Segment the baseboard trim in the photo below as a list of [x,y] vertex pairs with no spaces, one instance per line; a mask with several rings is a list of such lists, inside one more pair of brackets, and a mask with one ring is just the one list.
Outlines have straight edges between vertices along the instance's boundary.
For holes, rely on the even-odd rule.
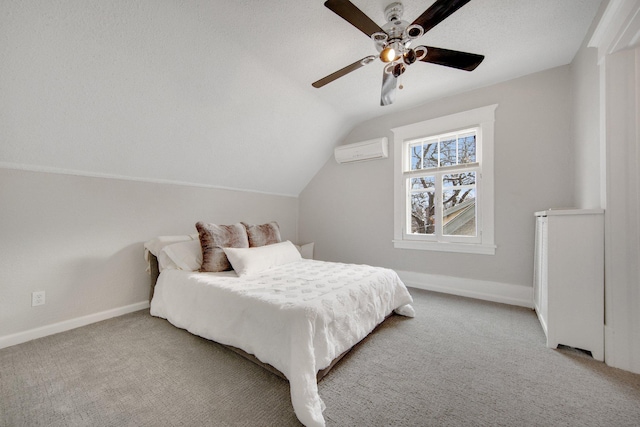
[[399,276],[406,286],[426,290],[456,295],[478,299],[519,306],[533,308],[533,288],[496,282],[446,276],[403,271],[397,271]]
[[13,334],[0,337],[0,349],[23,343],[29,341],[80,327],[133,312],[149,308],[149,301],[143,301],[137,303],[80,317],[44,326]]

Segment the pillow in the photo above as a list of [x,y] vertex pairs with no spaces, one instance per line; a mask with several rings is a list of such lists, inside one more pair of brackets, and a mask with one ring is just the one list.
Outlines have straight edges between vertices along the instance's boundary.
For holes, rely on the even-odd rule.
[[242,223],[246,229],[250,247],[258,247],[281,242],[281,238],[278,223],[274,221],[273,222],[257,225],[253,225],[242,222]]
[[162,249],[161,256],[165,254],[176,267],[178,269],[188,271],[196,271],[200,269],[202,264],[202,252],[201,245],[199,240],[193,240],[189,241],[176,243],[166,246]]
[[[166,269],[175,269],[179,268],[175,264],[162,250],[166,246],[174,244],[177,242],[181,242],[195,240],[199,245],[198,234],[193,234],[189,235],[159,236],[149,241],[145,242],[144,247],[145,251],[144,255],[146,261],[150,261],[150,254],[154,255],[158,261],[158,267],[160,272]],[[147,266],[147,271],[150,271],[150,266]]]
[[[162,250],[157,257],[158,265],[158,271],[161,272],[165,270],[166,269],[179,269],[178,267],[172,259]],[[195,242],[198,243],[199,246],[199,242]]]
[[227,247],[223,249],[238,276],[254,275],[271,268],[302,260],[301,255],[290,241],[278,243],[252,248],[233,248]]
[[313,259],[314,247],[314,242],[302,245],[295,245],[298,250],[303,258],[308,259]]
[[207,272],[217,272],[231,270],[231,265],[222,247],[243,248],[248,248],[249,244],[245,228],[240,222],[232,225],[219,225],[201,222],[199,222],[195,225],[199,235],[203,259],[200,271]]
[[144,243],[144,248],[152,254],[157,257],[159,257],[161,251],[165,246],[179,242],[187,241],[197,239],[198,235],[194,234],[191,235],[185,235],[163,236],[159,236]]

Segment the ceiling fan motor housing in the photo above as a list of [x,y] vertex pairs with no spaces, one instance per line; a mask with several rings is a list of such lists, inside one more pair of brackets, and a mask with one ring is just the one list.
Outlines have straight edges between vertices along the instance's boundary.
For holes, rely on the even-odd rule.
[[401,19],[403,14],[404,10],[403,4],[399,2],[395,2],[388,5],[385,9],[385,17],[388,22],[393,22]]
[[[388,5],[385,9],[385,16],[388,22],[380,28],[384,31],[373,33],[371,36],[376,48],[381,54],[381,58],[383,62],[392,62],[403,58],[404,62],[408,65],[412,64],[416,59],[415,55],[410,48],[411,42],[424,34],[423,28],[419,25],[415,24],[411,24],[401,19],[404,11],[403,3],[395,2]],[[389,57],[388,52],[391,48],[395,54],[393,58]]]
[[391,38],[395,38],[414,39],[420,37],[424,34],[423,28],[419,25],[414,24],[410,25],[407,21],[402,20],[402,16],[404,12],[404,7],[402,3],[398,2],[395,2],[388,5],[385,9],[385,17],[387,20],[387,24],[382,27],[389,36]]
[[[404,9],[402,3],[398,2],[393,2],[385,8],[385,16],[388,22],[380,28],[384,31],[370,35],[380,55],[380,59],[384,62],[395,62],[401,60],[407,65],[413,64],[418,58],[415,51],[410,48],[411,42],[424,34],[423,28],[419,25],[415,24],[411,24],[401,19]],[[404,65],[401,70],[404,72]]]

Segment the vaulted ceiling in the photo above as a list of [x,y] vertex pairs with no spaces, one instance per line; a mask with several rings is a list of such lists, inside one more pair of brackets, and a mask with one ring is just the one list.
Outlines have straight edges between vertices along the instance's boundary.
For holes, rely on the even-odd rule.
[[[376,51],[370,39],[324,6],[322,0],[237,0],[231,1],[187,0],[89,1],[53,2],[48,0],[26,1],[1,1],[0,7],[0,163],[35,168],[208,185],[292,195],[298,195],[354,126],[365,120],[430,102],[438,98],[570,63],[583,40],[599,6],[601,0],[472,0],[415,43],[481,54],[487,58],[473,73],[425,63],[413,64],[402,77],[403,87],[392,106],[379,106],[383,64],[379,60],[317,90],[310,83]],[[380,25],[384,24],[384,8],[391,0],[352,0],[354,4]],[[404,19],[410,22],[434,2],[430,0],[404,0]]]

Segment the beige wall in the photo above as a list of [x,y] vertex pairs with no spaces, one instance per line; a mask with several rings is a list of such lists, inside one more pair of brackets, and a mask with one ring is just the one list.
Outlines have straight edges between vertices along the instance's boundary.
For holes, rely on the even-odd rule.
[[[0,341],[5,336],[141,302],[148,299],[149,286],[143,256],[143,242],[159,235],[195,233],[194,223],[199,220],[224,224],[242,221],[257,223],[275,220],[280,224],[283,238],[295,241],[297,236],[297,198],[219,189],[59,174],[0,168]],[[31,307],[31,291],[46,290],[45,306]]]
[[570,67],[571,79],[572,110],[572,130],[574,142],[575,184],[576,206],[587,209],[604,207],[604,154],[601,150],[600,139],[600,97],[599,70],[597,62],[597,50],[586,46],[588,39],[587,37],[577,53]]
[[564,66],[444,99],[405,112],[392,114],[358,125],[346,139],[344,144],[387,135],[392,142],[391,128],[497,103],[495,131],[495,241],[498,247],[495,256],[393,249],[393,158],[339,166],[331,158],[300,195],[300,237],[302,241],[316,241],[316,257],[321,259],[380,265],[404,271],[455,277],[527,287],[532,287],[534,238],[534,212],[553,207],[574,206],[573,191],[574,164],[572,157],[570,79],[569,66]]

